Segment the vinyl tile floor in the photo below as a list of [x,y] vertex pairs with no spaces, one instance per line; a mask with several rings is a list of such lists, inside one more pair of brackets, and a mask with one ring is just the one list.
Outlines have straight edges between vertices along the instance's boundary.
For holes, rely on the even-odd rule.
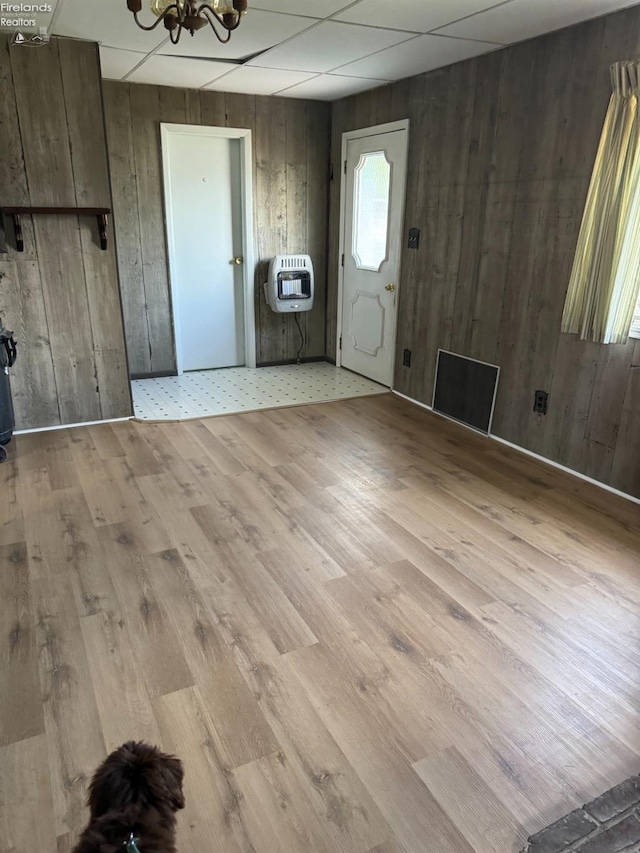
[[143,420],[182,420],[247,411],[323,402],[385,393],[388,389],[377,383],[344,369],[322,362],[304,364],[257,368],[241,367],[190,372],[177,376],[131,381],[135,416]]

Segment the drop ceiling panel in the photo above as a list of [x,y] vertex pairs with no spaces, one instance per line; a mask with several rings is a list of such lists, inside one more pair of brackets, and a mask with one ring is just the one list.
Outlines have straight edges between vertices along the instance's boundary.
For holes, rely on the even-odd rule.
[[628,0],[558,0],[510,0],[502,5],[442,28],[438,32],[464,38],[485,39],[508,44],[548,32],[632,5]]
[[336,20],[360,23],[365,22],[370,25],[424,33],[496,5],[504,0],[428,0],[428,2],[416,2],[416,0],[394,0],[393,5],[387,0],[359,0],[361,1],[335,16]]
[[120,80],[136,66],[146,58],[146,54],[102,46],[100,46],[100,56],[102,73],[102,77],[106,79],[116,80]]
[[288,97],[329,101],[341,98],[383,85],[380,80],[365,79],[328,74],[321,74],[307,81],[279,93],[282,97]]
[[[138,28],[124,0],[58,0],[50,29],[51,34],[100,42],[104,78],[194,87],[209,86],[236,92],[270,94],[286,90],[287,97],[336,98],[376,86],[377,81],[392,81],[454,63],[512,43],[637,4],[631,0],[249,0],[250,10],[227,44],[220,44],[208,28],[192,37],[184,32],[178,45],[171,45],[164,25],[149,33]],[[148,0],[143,0],[142,21],[154,22]],[[188,60],[209,60],[209,66]],[[172,58],[172,67],[160,58]]]
[[[60,0],[53,25],[53,34],[96,41],[110,47],[139,51],[147,53],[153,50],[168,37],[163,25],[151,32],[146,32],[137,27],[132,15],[127,8],[125,0],[108,0]],[[148,21],[155,20],[154,16],[148,11]]]
[[190,88],[199,88],[228,72],[229,64],[219,62],[153,54],[143,64],[127,77],[127,82],[143,83]]
[[328,21],[317,25],[286,43],[274,48],[267,53],[251,61],[250,64],[262,67],[285,68],[314,72],[327,72],[339,66],[413,37],[410,33],[358,26]]
[[230,59],[242,59],[272,47],[314,25],[315,21],[306,17],[264,12],[251,8],[249,13],[243,18],[240,27],[232,33],[229,43],[223,45],[219,42],[210,28],[200,30],[192,38],[188,32],[183,34],[178,44],[174,45],[169,42],[161,48],[160,52],[166,54],[177,54],[185,56]]
[[254,9],[311,16],[320,19],[326,18],[352,4],[354,0],[250,0],[250,11],[252,15]]
[[220,91],[261,95],[272,95],[281,90],[310,79],[313,75],[305,72],[258,68],[245,65],[235,69],[204,88]]
[[450,38],[445,38],[435,35],[424,35],[355,62],[336,69],[336,73],[347,76],[366,77],[392,81],[458,62],[501,47],[501,45]]

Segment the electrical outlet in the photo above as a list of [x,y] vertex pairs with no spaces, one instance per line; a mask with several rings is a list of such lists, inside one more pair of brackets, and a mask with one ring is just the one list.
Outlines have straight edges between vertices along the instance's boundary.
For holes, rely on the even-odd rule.
[[403,354],[403,366],[408,367],[412,366],[411,365],[411,350],[409,349],[404,349]]
[[416,228],[410,228],[408,234],[408,248],[417,250],[419,248],[420,230]]
[[548,406],[548,399],[549,395],[547,391],[541,390],[536,390],[534,393],[534,401],[533,412],[541,414],[546,415]]

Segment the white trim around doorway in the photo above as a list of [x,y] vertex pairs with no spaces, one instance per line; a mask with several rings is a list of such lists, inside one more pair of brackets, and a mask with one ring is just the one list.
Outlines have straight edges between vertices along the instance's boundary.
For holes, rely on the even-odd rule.
[[[241,181],[244,308],[245,350],[245,367],[256,368],[256,340],[254,294],[253,194],[253,166],[252,135],[249,129],[164,123],[160,123],[163,173],[165,214],[169,255],[173,254],[175,249],[173,223],[165,211],[171,209],[170,200],[170,166],[167,141],[171,134],[190,134],[201,137],[239,139],[241,149]],[[168,264],[176,354],[176,366],[178,375],[182,375],[181,354],[178,323],[176,321],[176,301],[174,297],[174,289],[171,285],[171,263]]]
[[[405,119],[388,123],[346,132],[342,134],[340,166],[340,204],[339,227],[338,268],[337,307],[336,324],[336,366],[341,367],[341,350],[340,343],[342,335],[342,308],[344,269],[341,262],[341,258],[345,251],[344,242],[344,237],[346,202],[346,182],[345,167],[347,156],[347,145],[350,140],[364,138],[370,136],[402,130],[407,130],[407,166],[408,164],[408,151],[410,120]],[[395,353],[399,312],[396,311],[396,324],[394,330],[393,346],[392,350],[393,356],[391,391],[394,386],[395,362]],[[403,230],[404,224],[406,201],[406,185],[404,190],[401,220]],[[402,262],[400,257],[400,268]]]

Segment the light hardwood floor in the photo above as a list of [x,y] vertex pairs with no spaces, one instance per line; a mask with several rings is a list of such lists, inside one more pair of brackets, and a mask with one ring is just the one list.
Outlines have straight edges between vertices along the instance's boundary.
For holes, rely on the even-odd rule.
[[464,853],[511,853],[534,831],[639,770],[640,508],[391,397],[385,396],[175,424],[119,423],[18,437],[0,473],[2,508],[0,531],[0,850],[15,853],[67,853],[86,818],[84,802],[87,780],[108,751],[130,738],[146,739],[177,753],[185,761],[187,809],[178,816],[180,850],[267,853],[306,851]]

